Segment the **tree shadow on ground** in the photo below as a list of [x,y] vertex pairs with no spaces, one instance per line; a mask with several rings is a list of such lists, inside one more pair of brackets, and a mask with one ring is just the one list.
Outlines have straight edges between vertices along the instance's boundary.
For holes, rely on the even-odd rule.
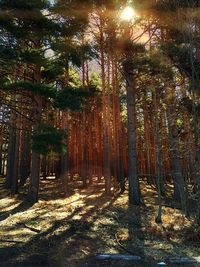
[[[147,237],[146,233],[148,229],[144,230],[145,224],[155,210],[151,207],[143,205],[139,207],[133,206],[127,208],[127,203],[114,204],[120,198],[119,194],[107,197],[103,192],[103,187],[96,184],[87,189],[79,189],[79,195],[82,201],[82,207],[75,203],[80,199],[65,202],[66,207],[62,205],[62,209],[67,209],[71,204],[75,204],[75,208],[65,218],[59,219],[55,217],[51,224],[47,229],[35,234],[26,243],[13,243],[12,246],[0,248],[0,263],[1,267],[79,267],[100,267],[104,266],[127,267],[131,266],[146,267],[157,266],[152,254],[147,254],[147,248],[145,242]],[[120,261],[100,261],[95,259],[95,254],[100,253],[116,253],[129,254],[124,249],[128,250],[133,254],[141,257],[142,261],[137,263]],[[60,205],[58,201],[52,203],[52,195],[51,191],[54,186],[53,181],[47,181],[42,183],[43,189],[41,194],[46,194],[47,199],[51,202],[44,201],[40,207],[41,211],[45,207],[46,213],[53,212],[48,215],[54,216],[53,209],[58,210],[55,214],[59,214]],[[22,203],[11,211],[12,215],[30,208],[26,206],[19,208]],[[30,219],[38,221],[38,214]],[[56,192],[56,198],[63,198]],[[49,187],[49,191],[45,189]],[[1,214],[5,216],[9,214]]]
[[18,205],[18,206],[11,210],[3,212],[0,213],[0,221],[6,220],[8,217],[16,214],[20,212],[22,212],[26,211],[31,208],[34,204],[25,200]]
[[[73,219],[74,215],[79,215],[81,209],[77,208],[69,217],[54,222],[52,226],[46,231],[33,237],[30,241],[25,244],[16,244],[7,250],[5,248],[2,252],[3,256],[1,259],[3,266],[8,267],[24,266],[28,267],[37,266],[51,266],[66,266],[73,267],[77,266],[82,267],[118,266],[132,266],[131,263],[120,261],[97,261],[94,256],[97,253],[105,253],[111,248],[115,248],[116,251],[124,253],[115,239],[115,235],[120,228],[124,227],[124,221],[120,221],[120,217],[125,215],[126,211],[122,208],[114,212],[115,217],[112,217],[112,205],[117,197],[111,199],[102,194],[99,198],[95,206],[93,206],[94,202],[94,197],[89,196],[84,199],[84,205],[83,210],[87,207],[91,207],[87,212],[83,213],[80,219]],[[129,247],[131,241],[131,249],[135,255],[141,256],[144,260],[144,251],[134,243],[135,237],[135,229],[139,230],[141,226],[140,213],[135,214],[136,210],[132,208],[129,212],[133,215],[133,220],[128,215],[125,222],[127,230],[129,231],[129,242],[124,244],[124,245]],[[95,223],[97,220],[101,221],[105,212],[107,212],[107,218],[112,220],[112,224],[106,225],[106,222],[101,225],[97,224],[95,229]],[[109,234],[107,238],[115,240],[109,245],[105,237],[105,233]],[[144,261],[141,263],[135,264],[135,266],[151,266],[148,259],[148,265],[144,265]],[[86,246],[88,251],[87,256],[82,253]]]

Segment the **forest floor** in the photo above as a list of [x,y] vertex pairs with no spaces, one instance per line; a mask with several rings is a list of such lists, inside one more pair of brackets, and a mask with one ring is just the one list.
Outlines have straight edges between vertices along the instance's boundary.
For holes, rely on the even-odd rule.
[[[187,257],[191,259],[200,257],[200,230],[194,226],[192,218],[190,219],[186,218],[171,199],[164,201],[163,214],[163,223],[159,225],[155,223],[155,219],[158,207],[156,193],[152,187],[142,183],[142,191],[144,203],[141,207],[128,207],[128,197],[127,192],[121,195],[114,191],[111,197],[104,195],[104,189],[103,184],[96,181],[86,189],[81,188],[78,182],[76,188],[73,189],[69,197],[64,197],[62,193],[62,186],[60,182],[53,179],[48,179],[45,181],[41,181],[40,196],[39,202],[31,206],[30,204],[23,201],[24,196],[22,192],[17,196],[10,196],[4,188],[4,182],[1,177],[0,187],[0,267],[7,267],[90,267],[111,266],[116,267],[127,266],[137,266],[146,267],[157,266],[157,263],[168,257]],[[141,257],[143,262],[137,263],[122,261],[102,261],[94,259],[97,253],[118,253],[127,254],[126,249],[133,254]]]

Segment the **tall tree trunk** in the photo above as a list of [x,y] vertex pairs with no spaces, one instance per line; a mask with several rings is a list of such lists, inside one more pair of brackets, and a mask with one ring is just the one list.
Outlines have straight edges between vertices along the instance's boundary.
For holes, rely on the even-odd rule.
[[110,150],[109,135],[108,126],[109,128],[108,115],[109,110],[108,104],[108,100],[106,94],[106,82],[105,77],[106,79],[105,66],[105,55],[104,51],[105,49],[103,27],[103,20],[104,19],[100,18],[100,24],[101,22],[100,31],[100,47],[101,67],[101,77],[102,83],[103,99],[103,132],[104,158],[104,171],[105,185],[105,189],[107,194],[110,194],[111,186],[111,179],[110,160]]
[[179,148],[179,137],[177,125],[177,119],[175,107],[175,102],[173,88],[168,87],[168,89],[166,92],[167,109],[166,111],[168,123],[169,131],[169,135],[170,155],[171,163],[173,179],[174,181],[174,195],[175,199],[181,203],[182,209],[185,213],[187,209],[186,204],[187,206],[187,191],[185,182],[181,172],[180,159],[179,160],[180,155]]
[[82,171],[82,176],[83,186],[86,187],[87,183],[87,125],[86,125],[87,123],[86,114],[84,110],[83,115],[83,144],[82,144],[83,146],[82,151],[83,149],[83,154]]
[[[68,147],[64,155],[61,156],[61,176],[63,184],[64,190],[65,195],[67,195],[68,191],[69,191],[68,184],[68,175],[67,170],[68,154]],[[62,120],[63,124],[62,127],[65,132],[66,136],[66,140],[65,143],[67,147],[67,130],[68,114],[64,112],[63,113]]]
[[157,216],[155,221],[158,223],[161,223],[162,221],[162,205],[161,190],[163,186],[162,167],[162,162],[161,143],[161,129],[160,124],[161,126],[160,119],[160,99],[155,88],[155,92],[153,94],[153,99],[155,118],[154,123],[155,131],[155,135],[156,155],[156,180],[158,196],[158,211]]
[[20,175],[19,173],[20,180],[20,184],[22,187],[25,183],[30,174],[30,170],[31,156],[31,141],[30,134],[28,131],[28,129],[22,132],[21,143],[20,163]]
[[[27,197],[27,200],[34,203],[38,201],[39,186],[40,176],[40,153],[39,155],[36,151],[32,151],[31,166],[31,170],[30,185]],[[42,97],[39,95],[35,95],[34,98],[34,102],[35,106],[34,111],[34,122],[33,131],[37,131],[42,117]],[[41,82],[41,68],[38,64],[38,66],[36,66],[35,75],[35,82],[38,84],[42,83]]]
[[40,156],[37,152],[33,151],[32,152],[31,165],[31,169],[30,186],[29,191],[27,196],[27,200],[34,203],[38,201],[39,186],[40,174]]
[[145,156],[144,154],[145,160],[145,173],[147,176],[147,180],[150,184],[151,181],[150,178],[151,172],[150,163],[151,165],[150,158],[150,140],[149,136],[150,128],[149,130],[150,123],[149,118],[149,114],[147,109],[146,96],[146,91],[143,97],[143,101],[142,104],[143,104],[144,128],[144,135],[145,141],[144,148]]
[[195,164],[196,168],[196,174],[197,190],[197,223],[200,227],[200,145],[198,145],[196,151],[196,160]]
[[47,156],[46,155],[44,156],[43,157],[41,161],[41,170],[43,179],[46,180],[47,178]]
[[129,203],[135,205],[139,205],[140,203],[140,190],[138,173],[137,164],[137,145],[136,124],[136,94],[135,89],[134,76],[132,72],[132,70],[130,70],[129,62],[125,62],[124,65],[124,70],[126,82],[127,105],[128,123],[128,169],[129,191]]
[[3,163],[3,134],[4,136],[3,129],[4,131],[2,124],[0,127],[0,175],[4,174],[3,173],[3,167],[2,169]]
[[13,172],[13,168],[15,148],[16,134],[16,130],[14,127],[15,119],[16,117],[14,113],[12,111],[10,121],[9,134],[8,151],[7,157],[6,172],[6,187],[9,189],[11,189],[12,183]]
[[16,117],[16,121],[17,129],[15,131],[15,137],[14,154],[13,171],[12,177],[11,192],[12,194],[16,194],[18,190],[18,184],[19,166],[19,156],[20,138],[20,129],[19,131],[20,123],[20,119],[18,114]]
[[200,122],[198,113],[196,109],[196,95],[193,94],[193,110],[192,110],[194,130],[195,149],[195,174],[194,178],[195,188],[195,192],[197,195],[197,222],[200,227],[200,144],[199,140],[200,130]]

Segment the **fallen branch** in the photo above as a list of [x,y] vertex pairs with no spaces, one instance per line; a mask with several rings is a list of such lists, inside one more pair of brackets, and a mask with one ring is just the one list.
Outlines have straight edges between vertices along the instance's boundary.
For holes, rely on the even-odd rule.
[[30,230],[31,231],[38,233],[42,232],[41,231],[41,230],[28,226],[24,223],[19,223],[19,225],[21,225],[26,228]]
[[23,241],[11,240],[0,239],[0,243],[25,243]]
[[140,261],[141,259],[141,257],[137,256],[128,255],[120,254],[97,254],[96,257],[96,259],[101,260],[119,260],[134,261]]
[[191,264],[196,264],[197,262],[197,260],[196,259],[192,259],[183,257],[179,258],[168,258],[164,261],[167,263],[174,264],[179,264],[177,265],[183,264],[185,265],[188,264],[186,265]]
[[[115,239],[119,247],[126,252],[133,256],[137,257],[139,256],[135,256],[135,253],[123,246],[120,242],[118,238],[117,234],[115,234]],[[140,259],[142,258],[140,257],[139,257]]]

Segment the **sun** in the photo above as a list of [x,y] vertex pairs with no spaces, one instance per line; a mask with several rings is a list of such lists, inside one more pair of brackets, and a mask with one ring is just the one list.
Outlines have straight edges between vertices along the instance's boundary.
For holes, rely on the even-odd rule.
[[122,10],[120,18],[121,18],[121,20],[129,21],[134,20],[134,19],[136,16],[136,14],[133,8],[129,6],[126,7]]

